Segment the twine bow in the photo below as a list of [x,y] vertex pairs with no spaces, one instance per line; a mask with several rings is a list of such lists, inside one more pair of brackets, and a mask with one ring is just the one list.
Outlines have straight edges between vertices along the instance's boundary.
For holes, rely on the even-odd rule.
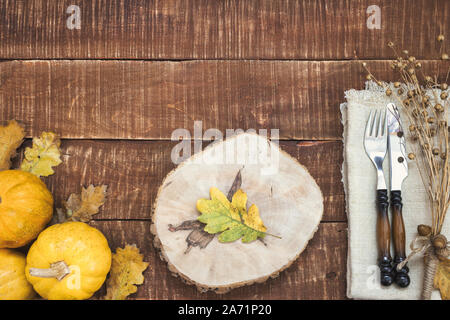
[[410,244],[411,252],[406,259],[396,266],[397,271],[401,270],[406,264],[409,261],[415,256],[421,253],[425,253],[425,265],[424,280],[422,294],[422,299],[427,300],[431,299],[431,293],[433,289],[434,277],[439,263],[439,259],[443,259],[450,256],[450,243],[443,235],[439,234],[435,236],[432,236],[431,227],[424,225],[418,225],[418,231],[419,235],[416,236]]
[[422,236],[418,235],[411,241],[410,246],[411,251],[409,255],[400,263],[396,266],[397,271],[400,271],[408,262],[410,260],[416,255],[426,251],[427,250],[431,247],[432,247],[431,237],[429,236]]

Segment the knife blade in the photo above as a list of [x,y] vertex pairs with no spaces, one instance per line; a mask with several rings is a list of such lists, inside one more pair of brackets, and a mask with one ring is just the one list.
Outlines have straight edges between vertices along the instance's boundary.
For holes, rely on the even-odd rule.
[[399,287],[407,287],[410,283],[409,270],[406,265],[400,269],[396,266],[406,259],[405,244],[405,230],[402,212],[403,207],[401,194],[402,184],[404,180],[408,175],[408,167],[406,153],[406,147],[405,138],[399,111],[395,104],[389,103],[387,106],[388,138],[388,148],[390,171],[390,200],[392,212],[392,227],[394,250],[394,268],[395,272],[394,281]]
[[388,113],[387,111],[388,121],[388,148],[390,167],[390,190],[400,191],[403,181],[408,175],[408,167],[406,153],[404,132],[402,126],[399,110],[395,104],[391,103],[387,105]]

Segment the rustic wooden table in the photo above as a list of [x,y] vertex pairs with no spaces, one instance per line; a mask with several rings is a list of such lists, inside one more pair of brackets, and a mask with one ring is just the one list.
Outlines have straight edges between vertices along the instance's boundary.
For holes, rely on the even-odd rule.
[[[386,44],[390,40],[400,44],[418,58],[425,59],[424,68],[436,69],[439,52],[435,39],[441,31],[450,36],[450,0],[366,0],[244,1],[168,0],[154,1],[96,0],[33,1],[2,0],[0,7],[0,122],[15,118],[25,124],[28,138],[39,135],[43,130],[51,130],[61,134],[64,163],[46,181],[54,195],[57,206],[73,192],[80,192],[80,185],[105,184],[109,185],[109,198],[94,223],[107,237],[113,249],[126,243],[137,243],[151,267],[145,272],[145,283],[133,297],[137,299],[344,299],[346,287],[347,230],[344,193],[341,181],[342,146],[339,104],[344,101],[344,90],[364,87],[365,75],[355,57],[367,61],[372,70],[383,79],[396,79],[387,60],[394,56]],[[172,276],[153,245],[149,229],[151,213],[157,190],[166,174],[175,167],[169,156],[172,148],[171,133],[178,128],[185,128],[192,132],[195,120],[203,120],[203,129],[280,128],[281,147],[307,167],[322,189],[325,200],[325,212],[318,231],[300,258],[277,278],[264,283],[236,289],[227,294],[201,293]]]

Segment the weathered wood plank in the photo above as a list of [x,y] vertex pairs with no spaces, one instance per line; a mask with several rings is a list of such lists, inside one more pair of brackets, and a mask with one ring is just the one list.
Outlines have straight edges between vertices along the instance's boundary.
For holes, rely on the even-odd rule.
[[[63,163],[55,169],[55,174],[45,179],[55,199],[55,207],[62,207],[62,201],[67,199],[71,193],[79,193],[82,186],[107,184],[109,195],[99,214],[94,217],[98,219],[150,219],[152,210],[159,186],[164,178],[175,166],[171,160],[171,151],[177,142],[165,141],[134,141],[128,140],[116,141],[62,140]],[[280,146],[305,166],[316,180],[320,187],[324,196],[324,212],[323,221],[346,221],[344,202],[344,193],[341,181],[340,167],[342,163],[342,143],[334,140],[329,142],[312,142],[306,143],[280,142]],[[18,167],[19,159],[15,160],[14,167]],[[22,148],[31,143],[27,141]]]
[[[25,123],[28,134],[34,136],[45,130],[54,130],[64,138],[111,139],[169,139],[176,128],[186,128],[192,133],[195,121],[202,121],[203,129],[216,128],[223,132],[227,129],[254,128],[280,129],[280,139],[340,139],[342,135],[340,119],[339,104],[344,101],[344,91],[353,88],[363,88],[365,75],[359,62],[343,61],[312,62],[308,61],[218,61],[166,62],[124,61],[9,61],[0,63],[0,121],[14,118]],[[368,66],[382,79],[396,79],[396,75],[389,67],[389,61],[371,61]],[[440,72],[445,76],[448,66],[441,62],[424,62],[424,72],[433,73],[441,66]]]
[[[198,292],[195,287],[184,284],[180,279],[172,276],[169,271],[166,263],[160,260],[158,251],[152,245],[153,238],[149,231],[150,227],[150,221],[94,221],[93,225],[101,230],[105,235],[113,252],[118,247],[124,247],[126,243],[131,244],[136,244],[144,255],[146,261],[150,262],[150,266],[144,274],[145,282],[131,298],[140,299],[294,299],[345,299],[347,236],[347,223],[322,223],[314,237],[309,243],[306,249],[295,262],[276,279],[271,279],[264,283],[239,288],[221,296],[211,292],[205,293]],[[104,287],[96,296],[101,297],[105,292]]]
[[[294,0],[282,1],[263,0],[259,1],[220,1],[192,0],[188,1],[166,0],[144,1],[106,0],[52,1],[38,0],[28,1],[9,0],[0,2],[0,58],[36,58],[181,59],[352,59],[356,55],[365,58],[389,58],[392,52],[385,45],[391,40],[401,43],[414,54],[427,59],[434,58],[439,52],[434,38],[441,32],[450,34],[450,2],[445,0],[401,0],[393,2],[389,0],[299,1]],[[73,12],[65,13],[69,6],[75,4],[80,8],[80,29],[69,30],[65,23]],[[378,5],[380,12],[380,29],[368,29],[367,20],[373,21],[372,5]]]

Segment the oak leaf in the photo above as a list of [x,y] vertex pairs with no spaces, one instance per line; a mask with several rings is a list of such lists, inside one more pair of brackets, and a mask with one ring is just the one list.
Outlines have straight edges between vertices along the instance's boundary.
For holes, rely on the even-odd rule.
[[86,188],[82,187],[81,195],[73,193],[69,196],[68,200],[64,203],[67,210],[67,216],[71,218],[69,219],[75,221],[89,222],[92,218],[92,216],[98,213],[100,207],[105,203],[106,197],[107,185],[96,186],[90,185]]
[[440,258],[439,263],[434,279],[434,287],[440,291],[441,298],[444,300],[450,300],[450,259],[441,259]]
[[107,293],[104,299],[107,300],[125,300],[130,295],[138,291],[136,285],[141,285],[144,281],[144,277],[142,273],[147,269],[149,263],[143,261],[143,256],[135,245],[129,245],[127,244],[124,249],[118,247],[116,251],[112,256],[112,263],[109,277],[107,281]]
[[33,138],[33,144],[31,148],[27,147],[24,153],[24,159],[21,165],[20,169],[31,173],[39,177],[52,175],[55,171],[51,168],[63,163],[60,158],[61,154],[60,147],[60,140],[54,132],[43,132],[39,138]]
[[197,202],[197,209],[203,214],[198,217],[199,221],[206,224],[204,230],[209,233],[214,234],[221,232],[218,238],[219,242],[232,242],[241,238],[244,243],[253,241],[259,238],[264,238],[267,230],[262,221],[259,215],[259,210],[257,206],[253,204],[247,211],[247,194],[240,189],[235,192],[230,202],[224,194],[218,189],[214,187],[210,189],[210,200],[200,198]]
[[23,140],[25,136],[24,128],[20,125],[14,120],[10,120],[6,126],[0,126],[0,171],[4,170],[8,170],[11,166],[11,160],[16,154],[16,149],[21,145]]

